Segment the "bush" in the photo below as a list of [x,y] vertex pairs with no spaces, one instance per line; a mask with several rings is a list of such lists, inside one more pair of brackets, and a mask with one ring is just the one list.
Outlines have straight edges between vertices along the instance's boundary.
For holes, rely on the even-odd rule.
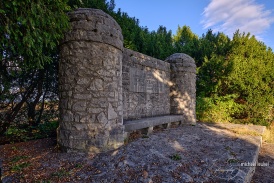
[[28,133],[27,129],[24,129],[13,126],[12,126],[8,128],[4,135],[10,139],[11,139],[10,141],[11,143],[21,141],[25,141],[29,140]]
[[234,118],[233,117],[237,114],[243,113],[245,108],[244,106],[235,102],[236,95],[226,95],[228,96],[217,97],[219,96],[211,97],[197,97],[197,109],[196,107],[197,118],[199,121],[208,122],[233,122]]
[[[218,34],[208,34],[203,38],[209,42],[216,41],[215,49],[210,50],[201,58],[197,61],[202,65],[198,68],[197,83],[197,116],[200,121],[223,122],[250,123],[268,126],[274,118],[274,74],[274,55],[272,50],[268,48],[261,42],[257,41],[255,37],[248,34],[242,33],[242,34],[237,31],[232,40],[224,39],[227,41],[218,41]],[[219,52],[217,48],[219,48],[223,45],[228,45],[224,48],[225,52]]]
[[46,122],[37,126],[20,125],[16,126],[12,126],[8,128],[4,135],[4,136],[9,139],[7,140],[11,143],[25,141],[37,139],[52,137],[56,137],[56,130],[59,125],[60,124],[56,121],[52,121],[54,122]]

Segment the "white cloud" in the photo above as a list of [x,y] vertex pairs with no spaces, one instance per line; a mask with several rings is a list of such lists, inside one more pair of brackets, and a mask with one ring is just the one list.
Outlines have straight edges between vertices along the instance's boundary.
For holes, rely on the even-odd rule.
[[270,14],[273,13],[269,10],[266,10],[264,6],[257,3],[253,0],[211,0],[207,7],[204,8],[202,24],[204,29],[211,29],[216,32],[218,31],[223,32],[231,36],[232,36],[234,32],[238,29],[242,32],[249,32],[259,38],[270,26],[274,21],[274,17]]

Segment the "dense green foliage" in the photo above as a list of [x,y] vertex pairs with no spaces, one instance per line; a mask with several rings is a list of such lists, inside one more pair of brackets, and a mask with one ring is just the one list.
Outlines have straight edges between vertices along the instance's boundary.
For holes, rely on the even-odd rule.
[[47,118],[44,112],[45,100],[50,100],[54,99],[57,93],[57,81],[58,46],[59,42],[62,38],[64,33],[69,27],[68,19],[66,12],[70,10],[67,1],[51,0],[39,0],[35,1],[27,0],[23,1],[19,0],[2,0],[0,4],[0,58],[1,62],[0,67],[0,121],[0,135],[4,133],[12,123],[19,123],[23,121],[28,121],[30,125],[38,125],[42,119]]
[[[193,34],[188,34],[190,38],[186,40],[192,40],[190,43],[182,44],[180,49],[194,58],[198,66],[197,85],[197,115],[199,120],[203,121],[249,123],[267,125],[273,122],[274,116],[273,112],[274,108],[274,55],[271,49],[266,47],[263,43],[257,40],[254,36],[236,31],[232,40],[222,33],[213,34],[210,29],[205,35],[198,39],[193,39]],[[196,44],[196,50],[188,49]]]
[[272,51],[266,47],[263,43],[256,40],[254,36],[247,35],[236,32],[233,38],[232,42],[232,46],[230,59],[233,64],[233,68],[230,73],[228,77],[228,81],[230,92],[239,95],[235,102],[241,103],[244,107],[242,112],[233,117],[238,118],[248,119],[248,122],[259,124],[266,124],[273,119],[274,101],[274,55]]
[[33,68],[38,68],[51,61],[51,52],[55,49],[63,35],[63,33],[68,27],[68,18],[65,13],[70,9],[66,1],[52,0],[35,1],[27,0],[23,1],[19,0],[2,0],[0,6],[0,15],[1,19],[0,34],[0,38],[1,42],[0,47],[0,58],[2,61],[11,62],[17,66],[23,67],[25,66]]
[[27,141],[36,139],[52,137],[56,137],[56,130],[59,125],[60,124],[56,121],[50,121],[52,122],[48,122],[41,124],[40,124],[37,126],[31,126],[24,124],[22,125],[10,126],[6,132],[4,134],[6,138],[5,139],[0,141],[0,143],[1,145],[6,143],[9,142],[13,143],[16,142]]
[[85,8],[98,8],[113,16],[121,27],[124,38],[124,47],[164,60],[168,56],[177,52],[182,52],[190,55],[195,59],[197,67],[197,116],[200,121],[253,123],[267,125],[274,120],[274,56],[273,51],[253,36],[236,31],[234,37],[230,38],[222,33],[214,33],[210,30],[200,37],[192,32],[189,26],[179,26],[175,36],[163,26],[159,26],[158,31],[149,31],[147,27],[141,27],[137,18],[131,17],[120,9],[114,12],[115,4],[114,0],[72,0],[64,1],[52,0],[36,1],[4,0],[0,2],[0,91],[0,134],[16,132],[18,124],[25,123],[30,127],[36,127],[53,120],[57,117],[56,102],[58,98],[58,45],[69,25],[66,12],[80,7]]

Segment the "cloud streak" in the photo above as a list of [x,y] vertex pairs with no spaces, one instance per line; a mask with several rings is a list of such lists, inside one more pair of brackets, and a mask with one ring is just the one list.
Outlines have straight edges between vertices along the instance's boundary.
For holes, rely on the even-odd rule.
[[227,34],[231,37],[238,28],[242,32],[249,32],[259,38],[270,26],[274,22],[274,18],[271,11],[265,9],[264,5],[257,4],[254,0],[233,0],[235,1],[227,0],[211,0],[207,7],[204,8],[202,23],[204,29],[211,29],[216,32],[223,32]]

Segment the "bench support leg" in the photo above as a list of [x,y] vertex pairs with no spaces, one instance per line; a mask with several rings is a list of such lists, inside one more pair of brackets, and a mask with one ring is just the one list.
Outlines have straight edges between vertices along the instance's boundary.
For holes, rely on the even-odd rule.
[[169,123],[161,125],[166,129],[169,129],[171,127],[171,123]]
[[124,132],[123,136],[124,140],[124,141],[128,141],[130,134],[130,132]]
[[148,135],[152,133],[153,131],[153,127],[147,127],[149,128],[145,128],[141,130],[141,133],[145,135]]

